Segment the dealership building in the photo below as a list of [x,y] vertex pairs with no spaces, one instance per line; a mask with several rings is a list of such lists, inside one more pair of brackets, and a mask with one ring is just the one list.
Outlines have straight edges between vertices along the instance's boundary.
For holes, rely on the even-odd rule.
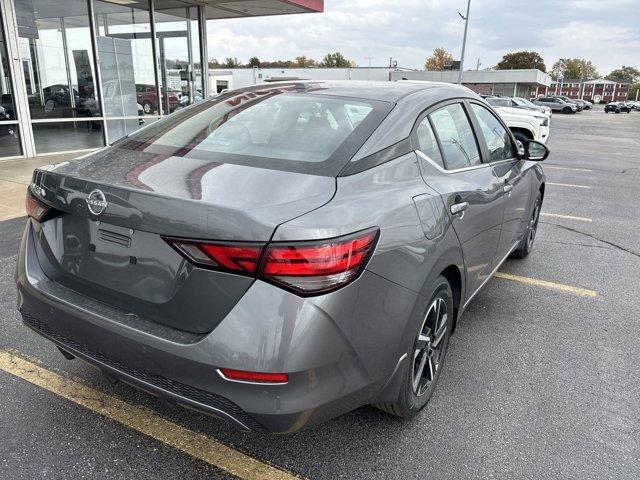
[[324,0],[0,0],[0,158],[25,157],[55,153],[95,149],[106,145],[167,114],[228,87],[223,79],[218,81],[208,71],[207,43],[207,29],[213,30],[216,19],[322,12]]

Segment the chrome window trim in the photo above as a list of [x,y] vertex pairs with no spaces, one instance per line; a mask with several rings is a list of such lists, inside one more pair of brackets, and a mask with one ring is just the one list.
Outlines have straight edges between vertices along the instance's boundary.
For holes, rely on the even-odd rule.
[[450,174],[475,170],[482,168],[492,167],[498,165],[505,164],[518,159],[514,158],[501,160],[489,163],[484,163],[477,165],[450,170],[445,169],[439,165],[429,157],[421,151],[418,148],[413,151],[421,158],[428,162],[432,165],[439,171],[443,173]]

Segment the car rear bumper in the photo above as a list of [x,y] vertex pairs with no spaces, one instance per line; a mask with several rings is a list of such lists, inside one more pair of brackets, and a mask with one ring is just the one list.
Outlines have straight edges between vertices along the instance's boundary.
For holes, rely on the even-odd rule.
[[[221,418],[242,430],[286,433],[303,429],[372,401],[397,370],[398,363],[394,362],[374,373],[362,362],[362,355],[327,313],[309,301],[257,280],[241,300],[213,332],[202,335],[187,333],[151,322],[127,317],[110,306],[99,303],[52,281],[44,275],[37,258],[32,227],[29,221],[22,240],[16,276],[18,291],[18,306],[25,324],[66,351],[93,364],[109,374],[175,404]],[[290,382],[280,385],[239,383],[224,379],[217,372],[218,368],[268,372],[287,372]]]

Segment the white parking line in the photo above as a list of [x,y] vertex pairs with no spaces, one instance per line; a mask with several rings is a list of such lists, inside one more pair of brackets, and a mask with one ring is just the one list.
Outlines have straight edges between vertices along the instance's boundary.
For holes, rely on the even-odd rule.
[[582,185],[570,184],[561,183],[547,182],[547,185],[559,186],[566,187],[578,188],[587,189],[591,189],[591,186]]
[[567,170],[573,171],[577,171],[592,172],[592,169],[580,168],[560,167],[547,165],[543,168],[548,169]]
[[564,215],[551,213],[547,213],[541,212],[540,215],[543,216],[557,218],[561,218],[565,219],[572,220],[587,222],[592,222],[592,219],[590,218],[574,216]]

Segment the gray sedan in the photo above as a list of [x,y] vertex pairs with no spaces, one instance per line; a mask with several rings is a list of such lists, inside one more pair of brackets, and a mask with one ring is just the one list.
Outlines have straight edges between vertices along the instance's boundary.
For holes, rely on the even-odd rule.
[[35,170],[27,197],[28,219],[20,249],[17,273],[18,307],[27,326],[54,343],[67,359],[78,357],[98,366],[106,375],[142,388],[168,402],[219,417],[241,429],[287,433],[306,428],[368,403],[401,417],[414,417],[431,397],[444,365],[449,339],[465,308],[508,256],[527,257],[533,246],[546,183],[539,161],[548,157],[548,148],[534,140],[519,144],[497,114],[478,96],[464,87],[445,84],[401,82],[293,82],[229,91],[154,122],[112,146],[72,161]]

